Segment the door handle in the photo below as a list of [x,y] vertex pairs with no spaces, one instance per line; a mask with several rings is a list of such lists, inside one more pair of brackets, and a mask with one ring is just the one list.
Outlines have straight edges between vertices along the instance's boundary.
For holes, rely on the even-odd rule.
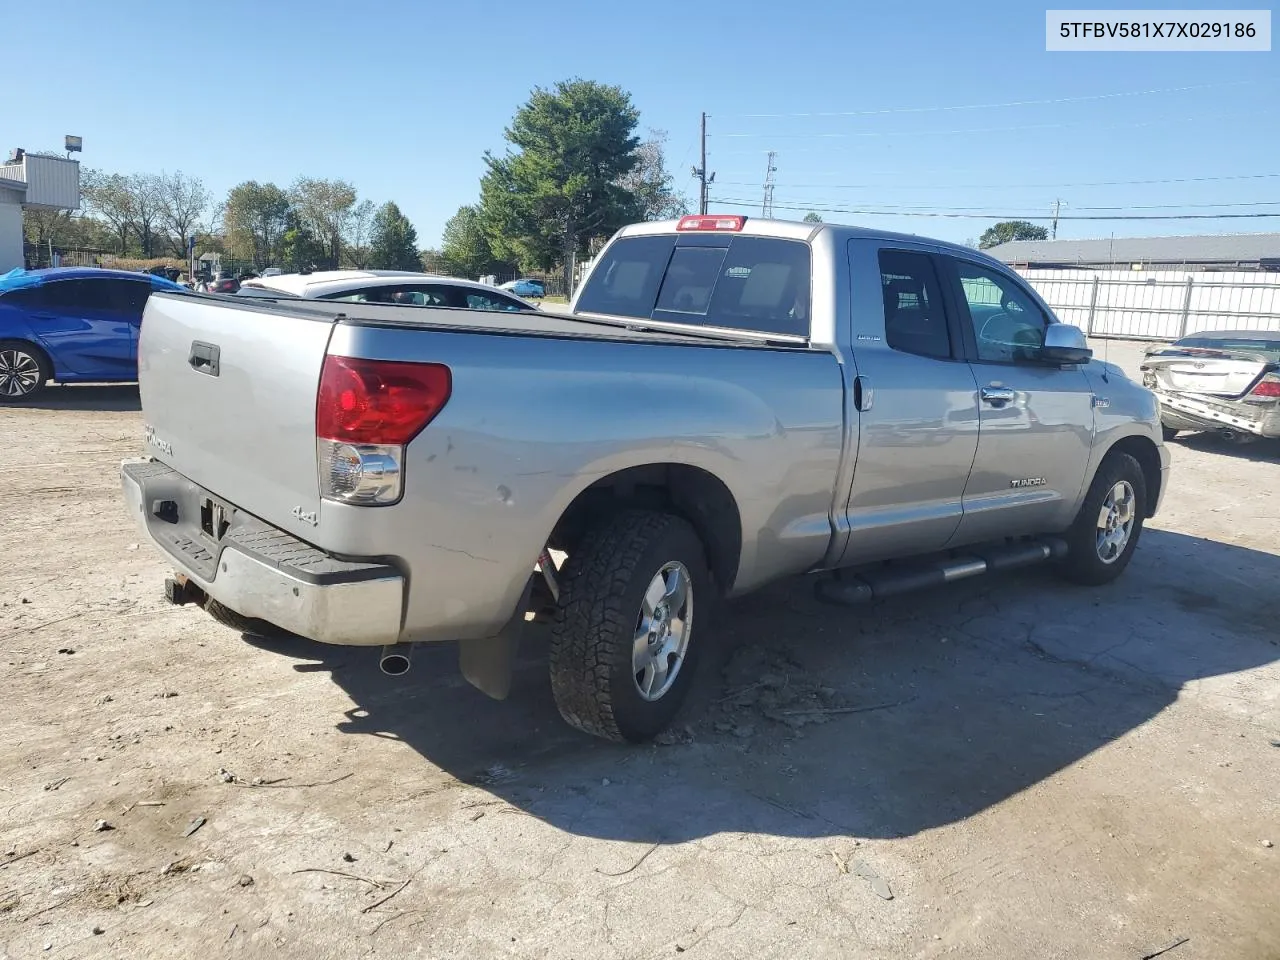
[[980,395],[983,402],[996,406],[1000,406],[1014,401],[1016,397],[1016,392],[1011,388],[992,386],[987,386],[980,389]]
[[190,351],[188,363],[196,372],[218,378],[220,371],[220,349],[218,345],[193,340]]
[[856,409],[861,412],[869,411],[872,407],[874,400],[874,391],[868,379],[860,375],[855,378],[854,385],[854,404]]

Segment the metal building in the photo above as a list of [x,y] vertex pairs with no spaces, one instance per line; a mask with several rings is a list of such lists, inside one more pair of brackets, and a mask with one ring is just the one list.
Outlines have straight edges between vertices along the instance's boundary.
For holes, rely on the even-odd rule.
[[1224,235],[1109,238],[1078,240],[1013,241],[988,248],[985,252],[1012,266],[1030,269],[1127,269],[1156,271],[1171,270],[1280,271],[1280,232]]
[[77,210],[80,205],[80,169],[78,161],[42,154],[29,154],[19,148],[11,151],[9,160],[0,166],[0,274],[23,265],[23,208]]

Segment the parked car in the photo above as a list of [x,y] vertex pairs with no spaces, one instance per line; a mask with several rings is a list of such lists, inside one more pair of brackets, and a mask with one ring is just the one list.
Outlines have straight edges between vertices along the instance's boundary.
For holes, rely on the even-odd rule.
[[241,289],[274,290],[301,298],[417,306],[432,306],[507,311],[537,311],[535,305],[489,286],[475,282],[414,272],[371,270],[363,271],[349,270],[259,277],[245,283]]
[[27,271],[16,269],[0,277],[0,402],[14,402],[34,398],[52,378],[62,383],[131,381],[137,379],[137,341],[145,303],[152,291],[186,293],[185,288],[161,276],[120,270],[66,267]]
[[1141,368],[1144,384],[1154,391],[1159,403],[1164,437],[1167,441],[1182,431],[1213,431],[1235,441],[1280,438],[1280,332],[1226,330],[1201,332],[1182,338],[1169,345],[1148,348]]
[[545,297],[545,282],[539,279],[529,278],[524,278],[506,282],[500,285],[500,289],[507,290],[521,297],[528,297],[540,299]]
[[491,696],[506,696],[517,639],[528,615],[551,611],[550,681],[561,715],[577,728],[612,740],[643,741],[664,729],[687,693],[718,602],[794,574],[812,573],[821,598],[846,605],[1042,561],[1077,583],[1105,584],[1123,573],[1168,484],[1156,397],[1113,366],[1092,359],[1082,332],[1057,321],[1042,299],[1007,266],[972,248],[877,231],[726,216],[694,216],[622,229],[596,259],[568,315],[416,310],[394,307],[153,296],[144,322],[141,393],[148,457],[121,465],[127,508],[177,571],[165,591],[175,603],[197,602],[219,620],[252,634],[278,627],[324,643],[381,647],[384,672],[404,673],[414,643],[458,640],[463,676]]
[[203,292],[218,294],[235,294],[241,289],[241,282],[229,271],[223,271],[205,285]]

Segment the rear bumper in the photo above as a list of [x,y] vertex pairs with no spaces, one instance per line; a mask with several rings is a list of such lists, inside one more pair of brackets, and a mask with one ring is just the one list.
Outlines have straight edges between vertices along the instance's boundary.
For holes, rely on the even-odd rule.
[[221,504],[222,517],[207,526],[225,528],[208,531],[200,510],[206,502],[218,503],[209,493],[164,464],[149,460],[130,460],[121,464],[122,489],[127,508],[153,543],[165,552],[176,568],[207,595],[242,616],[259,619],[309,639],[337,645],[378,646],[399,641],[402,630],[406,579],[394,566],[373,562],[340,560],[229,505]]
[[1162,422],[1175,429],[1198,430],[1230,430],[1265,438],[1280,438],[1280,404],[1263,405],[1231,400],[1203,400],[1190,395],[1177,395],[1156,391]]

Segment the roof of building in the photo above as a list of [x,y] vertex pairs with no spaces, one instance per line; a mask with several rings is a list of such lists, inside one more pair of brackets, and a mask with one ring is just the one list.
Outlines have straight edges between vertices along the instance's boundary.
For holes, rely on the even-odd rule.
[[1133,262],[1200,263],[1255,261],[1264,258],[1280,258],[1280,233],[1256,233],[1252,234],[1111,238],[1075,240],[1011,241],[988,248],[985,252],[1006,263],[1129,263]]

